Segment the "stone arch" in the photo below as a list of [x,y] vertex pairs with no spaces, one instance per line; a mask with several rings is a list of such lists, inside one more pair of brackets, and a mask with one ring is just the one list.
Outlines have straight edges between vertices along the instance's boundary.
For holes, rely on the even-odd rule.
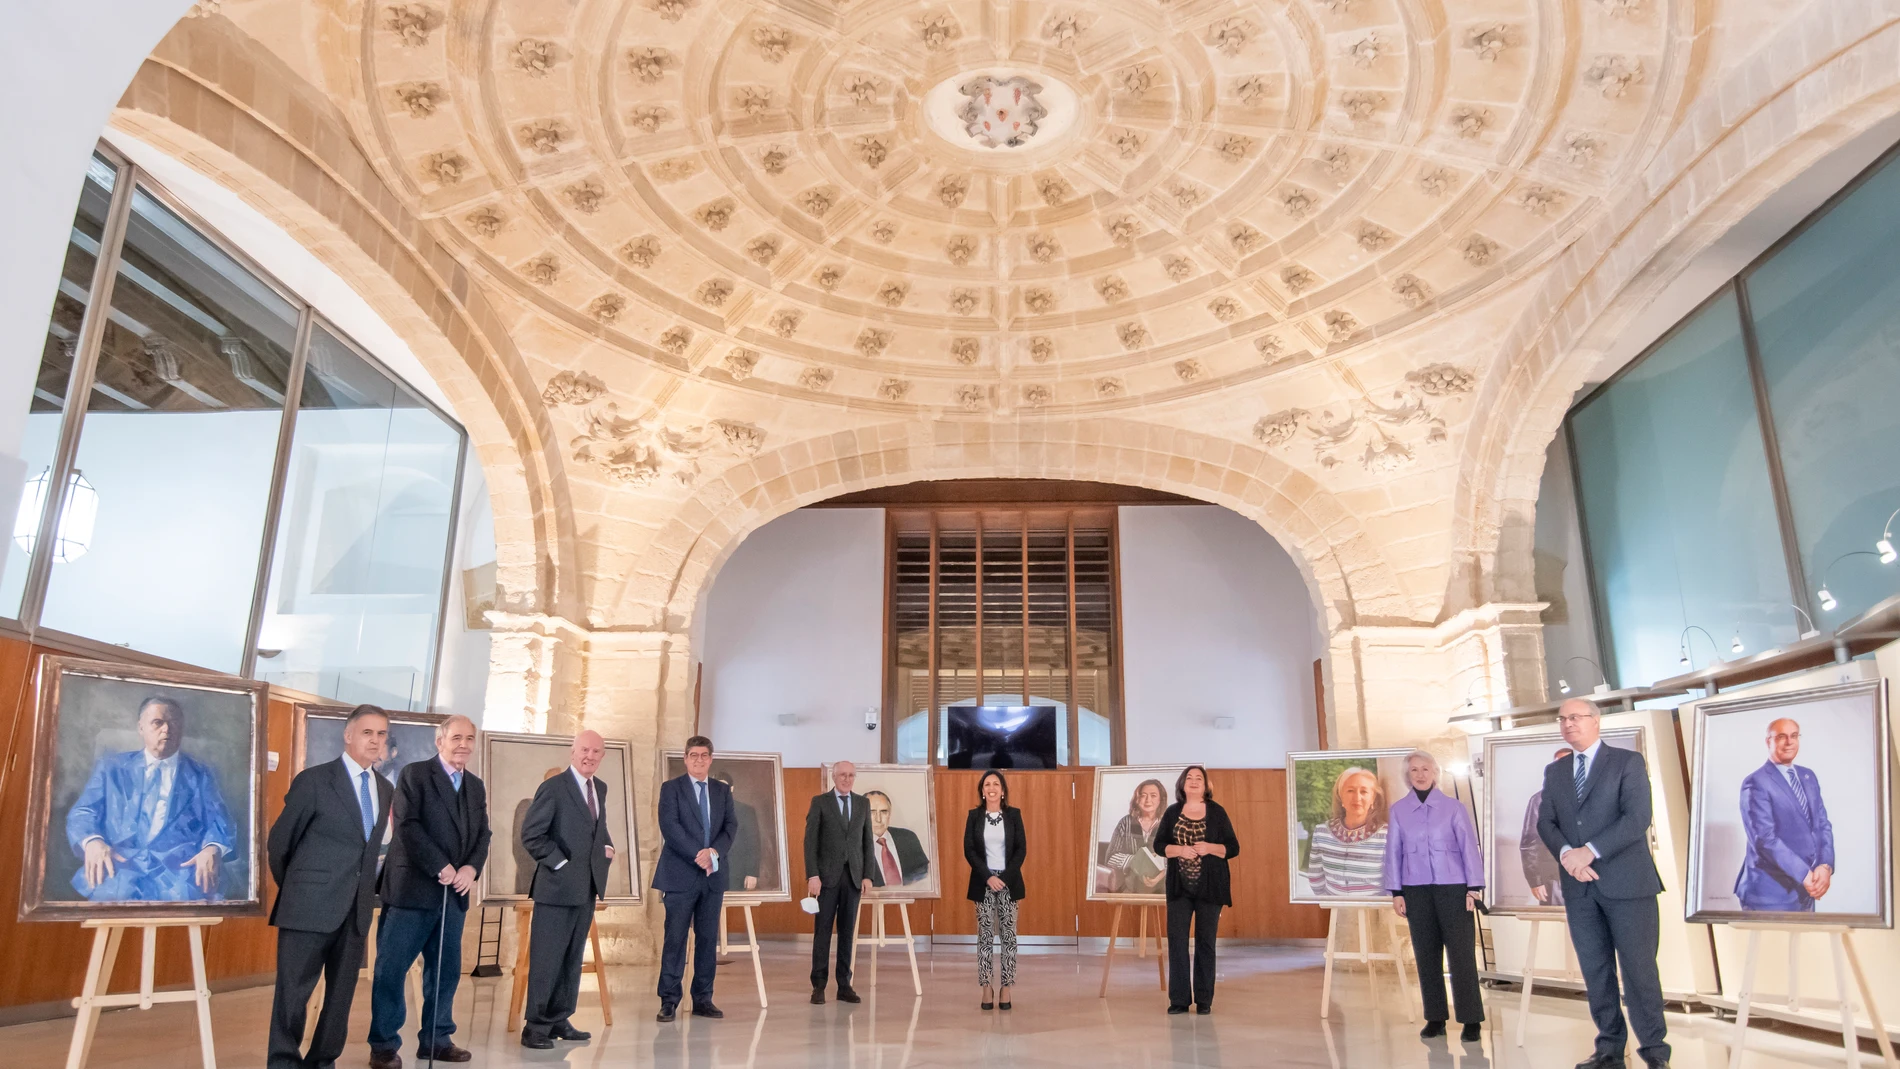
[[701,592],[747,533],[798,507],[857,490],[918,480],[993,477],[1091,480],[1167,490],[1231,509],[1260,523],[1292,556],[1307,584],[1316,612],[1329,633],[1363,624],[1412,622],[1396,574],[1349,511],[1308,475],[1251,446],[1186,431],[1115,419],[1079,422],[989,424],[969,422],[902,423],[862,428],[790,443],[734,468],[700,486],[654,539],[641,571],[629,578],[620,593],[614,618],[678,632],[687,628]]
[[1691,262],[1781,185],[1900,108],[1900,25],[1873,0],[1830,0],[1812,4],[1693,104],[1651,162],[1608,213],[1553,263],[1543,283],[1494,354],[1475,405],[1496,418],[1473,428],[1464,442],[1453,535],[1454,569],[1472,602],[1533,600],[1533,519],[1547,451],[1577,390],[1600,373],[1598,364],[1613,339]]
[[466,429],[495,503],[499,604],[512,612],[556,612],[575,597],[575,537],[559,436],[505,324],[453,249],[438,242],[420,217],[406,210],[358,149],[341,115],[297,75],[254,46],[225,19],[187,19],[180,22],[140,67],[109,121],[230,189],[343,277],[404,339],[447,395]]

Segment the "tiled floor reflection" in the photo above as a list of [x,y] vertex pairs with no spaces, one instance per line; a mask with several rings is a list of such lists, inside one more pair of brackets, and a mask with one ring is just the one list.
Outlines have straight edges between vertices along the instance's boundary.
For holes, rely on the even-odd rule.
[[[654,1023],[653,970],[631,967],[612,970],[617,1025],[606,1029],[587,980],[576,1025],[596,1033],[593,1042],[545,1052],[526,1051],[504,1027],[508,980],[464,980],[457,1001],[458,1041],[476,1052],[474,1066],[655,1066],[661,1069],[882,1069],[988,1066],[1061,1069],[1166,1069],[1181,1066],[1437,1069],[1567,1069],[1588,1053],[1592,1033],[1582,1001],[1537,996],[1525,1047],[1512,1046],[1517,1000],[1514,991],[1488,992],[1489,1021],[1482,1045],[1420,1041],[1403,1011],[1389,971],[1374,985],[1359,971],[1345,971],[1337,981],[1340,1003],[1325,1023],[1318,1018],[1319,953],[1305,948],[1223,947],[1215,1015],[1167,1017],[1151,963],[1119,957],[1108,999],[1097,998],[1103,959],[1063,950],[1024,955],[1012,1013],[981,1012],[971,947],[940,948],[919,956],[925,995],[914,999],[900,950],[886,950],[876,989],[860,981],[866,1000],[860,1006],[807,1004],[808,949],[787,942],[768,944],[765,962],[772,1008],[760,1012],[748,961],[723,968],[716,999],[728,1015],[722,1022],[685,1018],[670,1026]],[[196,1065],[196,1035],[189,1006],[109,1013],[101,1022],[92,1065],[98,1069],[169,1069]],[[218,995],[213,1004],[221,1067],[261,1066],[271,991],[259,988]],[[63,1065],[70,1028],[69,1019],[0,1029],[0,1064],[33,1068]],[[1728,1028],[1707,1015],[1670,1015],[1677,1069],[1716,1069],[1728,1064]],[[1746,1066],[1842,1066],[1840,1047],[1755,1030]],[[366,1065],[367,984],[359,986],[350,1046],[338,1064],[346,1069]]]

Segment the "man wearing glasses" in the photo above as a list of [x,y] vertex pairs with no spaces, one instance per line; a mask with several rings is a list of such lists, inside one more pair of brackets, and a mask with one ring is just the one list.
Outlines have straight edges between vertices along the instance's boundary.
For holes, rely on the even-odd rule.
[[1734,889],[1743,910],[1758,911],[1815,912],[1816,902],[1828,892],[1835,863],[1834,836],[1815,771],[1795,763],[1800,747],[1800,724],[1786,717],[1769,724],[1766,739],[1769,760],[1745,778],[1740,789],[1739,808],[1747,839],[1746,853]]
[[1552,762],[1545,771],[1537,828],[1539,836],[1563,867],[1561,882],[1569,931],[1585,979],[1591,1015],[1598,1029],[1594,1053],[1576,1069],[1607,1069],[1624,1066],[1629,1032],[1635,1030],[1642,1060],[1652,1069],[1667,1069],[1670,1053],[1658,967],[1660,877],[1648,846],[1653,806],[1645,762],[1640,752],[1605,746],[1600,737],[1600,710],[1590,701],[1572,698],[1559,707],[1560,728],[1572,755]]

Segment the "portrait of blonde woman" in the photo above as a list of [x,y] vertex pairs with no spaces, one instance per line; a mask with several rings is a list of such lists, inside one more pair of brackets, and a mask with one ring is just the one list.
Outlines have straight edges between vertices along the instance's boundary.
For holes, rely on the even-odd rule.
[[1344,769],[1333,783],[1331,815],[1312,829],[1307,876],[1313,894],[1319,896],[1383,896],[1383,868],[1390,808],[1377,770],[1356,765]]

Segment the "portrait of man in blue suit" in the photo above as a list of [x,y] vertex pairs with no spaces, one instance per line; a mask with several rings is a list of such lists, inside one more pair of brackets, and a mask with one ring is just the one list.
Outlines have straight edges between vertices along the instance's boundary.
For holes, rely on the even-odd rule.
[[142,749],[101,755],[95,763],[86,784],[65,817],[68,844],[81,863],[70,882],[76,892],[93,902],[217,901],[224,897],[220,879],[235,842],[229,813],[212,769],[182,751],[185,729],[183,709],[171,698],[147,697],[138,707],[136,718]]
[[1835,865],[1835,840],[1817,775],[1810,769],[1796,764],[1800,746],[1800,726],[1794,719],[1780,718],[1768,725],[1766,743],[1770,759],[1743,780],[1740,790],[1740,811],[1747,842],[1746,853],[1734,887],[1742,909],[1753,911],[1814,912],[1817,900],[1828,894]]

